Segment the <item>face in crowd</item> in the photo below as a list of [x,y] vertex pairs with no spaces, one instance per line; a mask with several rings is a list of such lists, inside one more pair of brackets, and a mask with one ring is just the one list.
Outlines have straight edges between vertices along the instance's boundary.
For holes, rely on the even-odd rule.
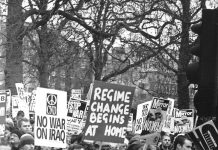
[[165,134],[162,138],[162,144],[163,148],[169,148],[171,145],[171,141],[170,136],[166,135]]
[[11,144],[12,145],[15,147],[18,147],[20,140],[17,134],[13,133],[10,135],[9,141]]
[[32,127],[29,120],[25,118],[21,118],[23,119],[20,119],[18,123],[19,125],[19,130],[20,130],[25,133],[32,133]]
[[181,145],[180,150],[192,150],[192,142],[189,140],[187,139],[185,140],[183,145]]
[[183,135],[180,135],[176,137],[174,143],[175,150],[192,150],[192,143],[187,137]]

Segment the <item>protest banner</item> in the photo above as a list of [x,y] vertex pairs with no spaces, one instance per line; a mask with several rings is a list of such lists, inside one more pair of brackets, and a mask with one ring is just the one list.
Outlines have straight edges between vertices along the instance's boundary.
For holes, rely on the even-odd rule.
[[125,134],[129,117],[130,109],[132,102],[135,88],[121,85],[105,83],[106,82],[95,81],[93,87],[93,91],[91,97],[90,105],[87,119],[85,127],[85,139],[88,140],[100,141],[107,142],[118,143],[122,143],[124,142]]
[[67,117],[67,125],[68,137],[73,134],[78,134],[82,132],[82,122],[87,105],[87,101],[86,101],[75,99],[71,97],[68,101],[67,108],[68,108]]
[[2,94],[6,93],[7,98],[6,101],[6,115],[10,116],[12,112],[10,111],[12,111],[11,108],[12,110],[11,105],[12,107],[11,100],[11,90],[9,89],[5,89],[7,90],[0,90],[0,93],[4,93]]
[[5,128],[6,118],[6,102],[7,94],[5,93],[0,93],[0,137],[3,137],[4,135]]
[[25,99],[19,99],[21,98],[17,95],[12,95],[12,116],[14,119],[17,115],[18,111],[22,110],[24,113],[24,117],[28,119],[29,119],[29,107]]
[[42,88],[38,87],[36,90],[36,94],[35,113],[35,120],[34,129],[35,141],[35,145],[39,146],[43,146],[61,148],[66,148],[66,128],[67,100],[67,93],[68,92],[51,89]]
[[193,129],[194,125],[194,109],[184,109],[180,110],[178,109],[174,109],[174,115],[173,119],[174,133],[184,133],[189,132]]
[[192,142],[196,144],[196,145],[199,150],[217,150],[218,148],[218,131],[213,121],[211,120],[197,127],[192,131],[186,134],[194,141]]
[[151,133],[156,132],[160,132],[164,123],[167,118],[167,111],[169,106],[170,100],[161,98],[154,97],[152,101],[151,107],[148,113],[146,120],[143,124],[142,129],[142,135]]
[[71,98],[76,99],[80,99],[81,101],[82,91],[81,89],[72,89],[71,92]]
[[153,101],[149,101],[142,103],[137,106],[136,118],[135,129],[135,133],[137,134],[141,134],[142,130],[142,127],[144,123],[146,120],[146,118],[148,114],[148,112],[151,106],[152,102]]

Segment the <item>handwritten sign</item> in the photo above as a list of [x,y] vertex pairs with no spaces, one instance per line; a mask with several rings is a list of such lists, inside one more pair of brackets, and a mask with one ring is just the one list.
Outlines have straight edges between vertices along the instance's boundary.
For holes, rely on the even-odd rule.
[[93,92],[92,92],[90,104],[89,111],[85,128],[85,139],[90,140],[109,142],[118,143],[122,143],[124,142],[125,134],[129,117],[130,109],[132,102],[134,92],[134,88],[132,87],[106,83],[98,81],[95,81],[93,87]]
[[44,146],[62,148],[66,148],[66,128],[67,100],[67,93],[63,91],[61,91],[50,89],[40,88],[38,87],[36,91],[35,115],[35,124],[34,128],[35,140],[35,145],[40,146]]

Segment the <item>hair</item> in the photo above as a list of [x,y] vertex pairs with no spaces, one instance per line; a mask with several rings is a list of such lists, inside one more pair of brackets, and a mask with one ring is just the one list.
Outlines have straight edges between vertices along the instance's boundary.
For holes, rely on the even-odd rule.
[[185,140],[187,140],[191,141],[187,136],[183,135],[177,135],[179,136],[175,137],[174,143],[174,147],[173,150],[176,150],[177,145],[180,144],[181,146],[184,145]]
[[24,111],[21,110],[17,112],[17,116],[21,116],[24,117]]
[[17,123],[18,128],[20,128],[23,122],[28,122],[30,121],[26,118],[20,118],[22,119],[18,120],[18,125]]
[[70,141],[71,144],[76,143],[74,142],[81,143],[83,139],[83,134],[81,133],[78,135],[72,135]]

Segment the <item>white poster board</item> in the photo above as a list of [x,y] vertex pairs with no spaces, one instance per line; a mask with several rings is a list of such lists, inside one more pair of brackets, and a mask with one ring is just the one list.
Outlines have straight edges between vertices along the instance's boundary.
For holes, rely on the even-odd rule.
[[19,99],[21,98],[17,95],[12,95],[12,116],[14,119],[17,115],[18,111],[22,110],[24,113],[24,117],[28,119],[29,119],[29,105],[25,102],[27,101],[23,99]]
[[35,122],[34,129],[35,141],[35,145],[39,146],[43,146],[61,148],[66,148],[66,129],[67,101],[67,92],[63,91],[56,90],[43,88],[38,87],[36,91],[36,95],[35,114]]
[[148,114],[148,112],[151,106],[152,102],[153,101],[149,101],[142,103],[137,106],[136,120],[135,127],[135,133],[137,134],[141,134],[142,130],[142,126],[145,121]]

